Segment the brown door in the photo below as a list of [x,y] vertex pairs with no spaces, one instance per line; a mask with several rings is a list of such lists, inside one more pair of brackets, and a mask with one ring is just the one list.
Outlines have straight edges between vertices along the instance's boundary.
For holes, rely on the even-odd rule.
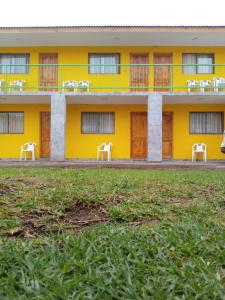
[[[147,159],[147,112],[132,112],[131,115],[131,158],[138,159]],[[162,154],[163,158],[173,158],[173,112],[163,112],[162,119]]]
[[40,64],[47,65],[45,66],[40,66],[40,86],[43,87],[49,87],[47,88],[43,88],[40,90],[47,91],[55,91],[58,89],[56,88],[50,88],[58,86],[58,67],[49,65],[50,64],[58,64],[58,54],[56,53],[52,53],[50,54],[40,54],[40,60],[39,58]]
[[145,112],[132,112],[131,115],[131,158],[136,159],[143,159],[147,158],[147,113]]
[[[158,86],[160,88],[155,88],[155,91],[169,91],[170,89],[169,87],[171,83],[170,72],[170,66],[169,65],[167,66],[154,66],[154,86]],[[158,53],[154,54],[154,64],[172,64],[172,54],[156,54]],[[163,88],[163,87],[167,87],[168,88]]]
[[49,158],[50,156],[50,112],[41,112],[40,115],[40,122],[41,126],[40,137],[41,135],[40,142],[41,140],[40,147],[40,157],[43,158]]
[[171,112],[164,112],[163,115],[162,134],[162,154],[163,158],[172,158],[173,156],[173,113]]
[[[148,89],[143,87],[148,87],[148,71],[149,67],[147,66],[131,66],[130,69],[130,86],[135,88],[131,88],[132,91],[147,91]],[[130,55],[130,63],[133,64],[148,64],[149,62],[148,54],[135,53]]]

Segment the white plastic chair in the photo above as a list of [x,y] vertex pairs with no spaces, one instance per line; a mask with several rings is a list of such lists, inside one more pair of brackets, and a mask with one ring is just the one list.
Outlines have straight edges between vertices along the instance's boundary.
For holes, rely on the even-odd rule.
[[199,84],[198,80],[187,80],[188,90],[188,92],[191,92],[191,89],[194,89],[199,88]]
[[9,93],[13,88],[14,90],[19,89],[21,93],[22,90],[23,92],[23,88],[24,86],[25,80],[16,80],[14,81],[10,81],[9,88]]
[[77,91],[78,87],[78,82],[73,80],[66,80],[68,81],[63,81],[62,86],[62,90],[65,91],[65,89],[73,89],[75,93]]
[[212,82],[209,80],[200,80],[200,91],[203,92],[204,92],[206,88],[209,89],[212,87]]
[[22,160],[23,152],[24,154],[24,160],[26,161],[27,156],[26,154],[30,152],[32,156],[32,161],[36,160],[35,159],[35,148],[37,144],[32,142],[28,142],[21,146],[20,159],[21,160]]
[[2,88],[5,82],[5,80],[0,80],[0,93],[2,90]]
[[111,151],[112,143],[105,143],[101,144],[99,147],[98,145],[97,152],[97,161],[99,161],[99,154],[102,154],[102,160],[103,162],[104,154],[105,153],[107,153],[107,161],[111,161]]
[[196,161],[196,157],[198,153],[202,153],[203,157],[203,161],[205,162],[207,161],[206,150],[206,144],[202,143],[197,143],[199,144],[194,144],[192,147],[192,162]]
[[83,81],[79,81],[78,86],[79,89],[84,90],[85,90],[86,88],[87,92],[89,92],[90,82],[91,81],[85,80],[81,80]]
[[222,91],[225,87],[225,79],[223,78],[218,78],[214,77],[213,79],[213,83],[214,91],[217,92],[220,90],[218,89],[222,89]]

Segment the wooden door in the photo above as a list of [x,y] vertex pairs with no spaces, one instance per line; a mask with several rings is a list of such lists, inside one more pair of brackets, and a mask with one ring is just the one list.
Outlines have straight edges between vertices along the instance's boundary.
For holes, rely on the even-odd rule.
[[[169,85],[171,84],[170,67],[169,65],[167,66],[154,66],[154,86],[158,86],[160,88],[155,88],[155,91],[170,91]],[[168,54],[162,53],[164,54],[156,53],[154,55],[154,64],[172,64],[172,54]],[[163,88],[163,87],[167,87],[168,88]]]
[[50,156],[50,127],[51,129],[50,122],[51,119],[50,112],[41,112],[40,115],[40,157],[43,158],[49,158]]
[[40,64],[47,65],[45,66],[40,66],[40,86],[43,87],[47,87],[49,88],[44,88],[40,90],[47,91],[57,91],[57,88],[50,88],[58,86],[58,67],[56,66],[49,66],[49,64],[58,64],[58,54],[56,53],[52,53],[50,54],[40,54],[40,60],[39,58]]
[[147,157],[147,113],[145,112],[132,112],[131,115],[131,158],[136,159],[146,159]]
[[[131,158],[136,159],[146,159],[147,157],[147,112],[132,112],[131,115]],[[173,112],[163,112],[162,119],[162,158],[172,158],[173,156]]]
[[162,154],[163,158],[172,158],[173,156],[173,113],[171,112],[164,112],[163,114],[162,133]]
[[[134,88],[136,87],[148,87],[148,73],[149,67],[147,66],[131,66],[130,69],[130,86],[133,87],[135,87],[130,89],[133,91],[147,91],[148,89],[149,88]],[[133,64],[147,64],[149,63],[149,59],[148,54],[135,53],[130,55],[130,63]]]

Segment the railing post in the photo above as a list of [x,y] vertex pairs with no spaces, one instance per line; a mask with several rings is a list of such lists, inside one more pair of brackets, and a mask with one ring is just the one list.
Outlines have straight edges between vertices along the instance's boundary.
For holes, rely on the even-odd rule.
[[60,82],[60,87],[59,92],[62,93],[62,65],[60,65],[59,68],[60,77],[59,84]]
[[172,94],[173,90],[173,66],[174,65],[170,64],[170,91]]

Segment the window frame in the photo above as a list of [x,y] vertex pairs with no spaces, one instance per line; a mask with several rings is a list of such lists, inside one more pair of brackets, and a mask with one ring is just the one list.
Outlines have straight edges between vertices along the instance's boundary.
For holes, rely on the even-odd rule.
[[[0,70],[0,74],[15,75],[23,75],[30,74],[30,53],[0,53],[0,63],[1,61],[1,56],[8,56],[15,57],[22,56],[22,55],[26,57],[27,63],[26,62],[27,66],[24,68],[26,68],[26,72],[22,73],[11,73],[11,71],[6,73],[2,72],[1,71],[1,67]],[[11,68],[11,63],[10,66]],[[1,62],[0,64],[1,66]]]
[[[190,111],[189,114],[189,134],[192,135],[222,135],[224,132],[224,112],[222,111]],[[219,133],[206,133],[208,132],[197,133],[191,132],[191,114],[193,113],[220,113],[221,115],[221,132]]]
[[[8,131],[6,132],[0,132],[0,135],[5,134],[9,135],[13,134],[11,135],[17,134],[15,135],[20,134],[24,134],[24,125],[25,115],[24,111],[0,111],[0,115],[2,113],[7,113],[8,115]],[[9,124],[10,120],[9,119],[9,114],[11,114],[12,113],[22,113],[23,115],[23,131],[21,132],[9,132],[9,126],[10,128]]]
[[[81,123],[80,134],[89,135],[87,134],[94,135],[100,135],[102,134],[107,135],[105,134],[110,135],[114,135],[115,133],[115,112],[111,111],[107,111],[101,112],[103,111],[96,111],[98,112],[94,111],[95,112],[91,111],[85,111],[81,112]],[[100,114],[109,113],[113,114],[113,131],[109,133],[107,132],[84,132],[83,129],[83,122],[84,114],[86,113],[91,113],[95,114],[96,113]]]
[[92,55],[101,56],[99,57],[103,56],[105,57],[115,55],[118,57],[118,64],[120,64],[120,53],[116,52],[117,53],[109,53],[106,52],[102,53],[88,53],[88,74],[93,75],[120,75],[120,66],[116,66],[117,68],[117,72],[115,73],[92,73],[91,71],[90,60]]
[[186,53],[182,53],[182,65],[183,65],[184,57],[184,55],[195,55],[195,64],[198,64],[197,59],[198,61],[198,56],[203,55],[208,55],[212,56],[212,65],[213,63],[212,69],[212,73],[198,73],[198,66],[195,66],[196,70],[196,72],[194,73],[184,73],[184,68],[185,66],[182,66],[182,74],[185,75],[194,75],[192,74],[199,75],[204,75],[215,74],[215,65],[214,67],[215,61],[215,53],[188,53],[184,52]]

